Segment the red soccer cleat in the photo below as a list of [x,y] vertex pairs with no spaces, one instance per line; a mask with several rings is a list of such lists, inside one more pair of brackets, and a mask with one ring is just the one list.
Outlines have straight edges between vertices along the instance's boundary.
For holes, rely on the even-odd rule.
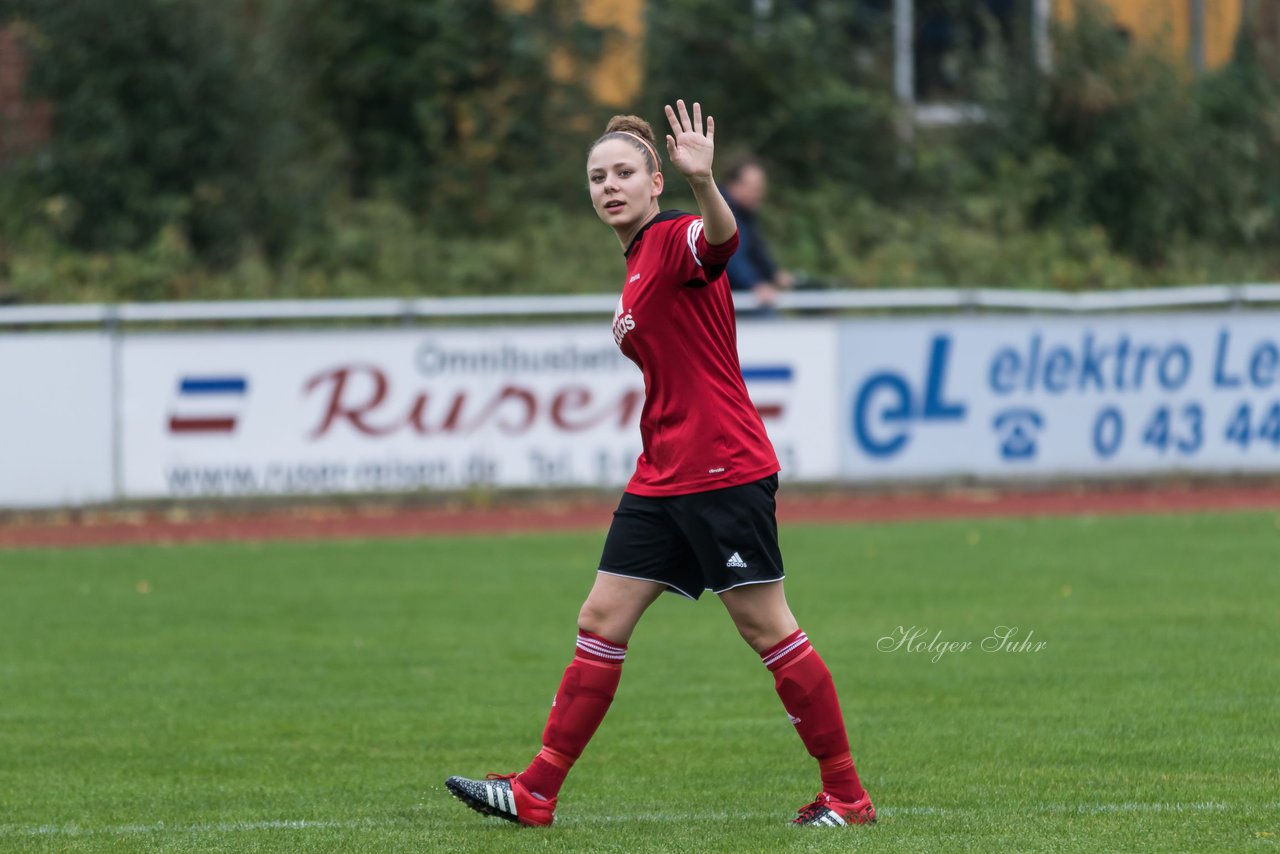
[[854,803],[846,803],[835,800],[825,792],[820,792],[814,802],[800,809],[796,818],[791,821],[792,825],[809,826],[841,826],[855,824],[867,824],[876,822],[876,812],[869,795],[864,792],[863,797]]
[[545,800],[535,797],[516,778],[516,774],[500,775],[491,773],[482,781],[453,776],[447,779],[445,785],[453,795],[474,810],[483,814],[498,817],[527,826],[550,826],[554,820],[555,798]]

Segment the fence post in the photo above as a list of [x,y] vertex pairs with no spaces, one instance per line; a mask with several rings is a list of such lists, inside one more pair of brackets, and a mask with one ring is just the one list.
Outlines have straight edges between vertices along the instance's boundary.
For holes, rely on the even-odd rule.
[[110,339],[110,373],[111,425],[111,463],[112,501],[117,504],[124,498],[123,477],[123,442],[124,438],[123,419],[123,356],[122,351],[123,331],[119,307],[115,305],[107,306],[103,322],[104,328]]
[[1052,64],[1052,46],[1050,36],[1050,24],[1052,16],[1052,0],[1034,0],[1032,8],[1032,39],[1033,53],[1036,66],[1042,74],[1049,72]]
[[1203,72],[1205,68],[1205,12],[1203,0],[1189,0],[1189,51],[1190,59],[1193,70],[1197,75]]

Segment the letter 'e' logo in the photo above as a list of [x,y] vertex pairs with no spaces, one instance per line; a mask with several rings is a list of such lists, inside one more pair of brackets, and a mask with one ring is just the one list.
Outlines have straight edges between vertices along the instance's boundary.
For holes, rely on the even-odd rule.
[[931,339],[929,357],[923,384],[923,396],[916,394],[905,375],[891,371],[883,371],[872,375],[863,382],[855,397],[852,415],[854,435],[859,446],[867,455],[876,458],[888,458],[903,450],[911,438],[911,425],[915,422],[964,420],[966,410],[964,403],[945,401],[945,387],[951,340],[950,336],[940,335]]

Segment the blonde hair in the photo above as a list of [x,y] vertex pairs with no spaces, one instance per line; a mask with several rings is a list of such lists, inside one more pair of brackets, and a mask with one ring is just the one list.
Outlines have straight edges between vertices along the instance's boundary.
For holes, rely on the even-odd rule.
[[634,115],[615,115],[608,122],[604,133],[592,145],[589,152],[606,140],[613,139],[625,140],[644,155],[646,167],[650,173],[661,171],[662,163],[657,151],[656,140],[652,127],[646,120]]

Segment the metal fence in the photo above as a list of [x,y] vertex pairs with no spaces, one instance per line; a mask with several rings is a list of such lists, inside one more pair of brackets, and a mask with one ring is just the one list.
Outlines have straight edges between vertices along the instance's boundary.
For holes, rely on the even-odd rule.
[[[616,294],[569,295],[241,301],[16,306],[0,307],[0,327],[91,325],[109,327],[121,324],[362,319],[399,319],[410,321],[450,318],[599,315],[613,311],[618,299]],[[1073,293],[982,288],[803,291],[780,295],[779,309],[798,313],[896,311],[990,311],[1062,314],[1100,314],[1142,310],[1223,309],[1280,304],[1280,283],[1213,285]],[[749,310],[755,303],[750,294],[734,294],[739,310]]]

